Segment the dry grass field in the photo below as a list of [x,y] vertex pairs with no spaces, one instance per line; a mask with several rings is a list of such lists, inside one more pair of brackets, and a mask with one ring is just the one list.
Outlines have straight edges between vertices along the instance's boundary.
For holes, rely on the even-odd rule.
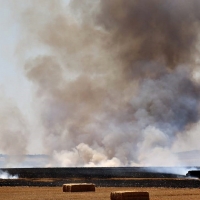
[[114,191],[125,191],[132,190],[141,191],[145,191],[149,192],[150,196],[150,200],[199,200],[200,198],[200,189],[180,189],[158,188],[130,188],[108,187],[104,187],[96,188],[96,192],[77,192],[79,193],[73,192],[75,193],[65,192],[67,193],[62,192],[62,187],[0,187],[0,200],[67,200],[109,200],[110,198],[110,193]]

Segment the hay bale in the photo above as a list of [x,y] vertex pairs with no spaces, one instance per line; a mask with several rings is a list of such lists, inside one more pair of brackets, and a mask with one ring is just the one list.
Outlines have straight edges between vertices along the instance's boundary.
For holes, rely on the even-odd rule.
[[72,184],[63,184],[63,192],[84,192],[95,191],[95,185],[91,183],[74,183]]
[[110,197],[111,200],[149,200],[149,193],[147,192],[130,191],[129,191],[114,191],[116,192],[111,192]]

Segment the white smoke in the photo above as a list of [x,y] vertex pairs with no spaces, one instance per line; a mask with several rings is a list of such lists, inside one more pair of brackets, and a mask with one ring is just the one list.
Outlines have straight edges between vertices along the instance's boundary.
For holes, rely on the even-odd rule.
[[94,149],[93,149],[86,144],[82,143],[77,146],[77,147],[72,150],[74,151],[64,151],[60,152],[54,151],[53,155],[54,163],[53,161],[51,165],[47,165],[49,166],[47,167],[56,166],[56,163],[60,163],[58,164],[63,167],[65,166],[72,167],[77,166],[82,167],[80,166],[89,167],[113,167],[122,166],[122,164],[118,158],[114,157],[111,159],[108,158],[102,148],[100,151],[100,148]]
[[0,170],[0,179],[18,179],[19,178],[18,175],[12,175],[5,171]]

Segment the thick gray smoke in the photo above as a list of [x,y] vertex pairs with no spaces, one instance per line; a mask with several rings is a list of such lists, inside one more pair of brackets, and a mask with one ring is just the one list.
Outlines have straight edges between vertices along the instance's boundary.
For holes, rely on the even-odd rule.
[[[98,17],[98,21],[106,30],[112,34],[110,46],[114,48],[118,48],[118,54],[119,60],[123,62],[124,71],[130,75],[136,76],[137,74],[141,78],[151,75],[154,69],[153,75],[155,76],[160,74],[161,72],[166,73],[170,69],[174,69],[181,64],[193,64],[196,48],[198,36],[199,24],[200,15],[198,11],[200,4],[199,0],[193,0],[189,1],[185,0],[175,0],[177,1],[169,0],[165,1],[153,0],[130,0],[132,1],[124,0],[113,0],[109,1],[101,1],[100,5],[101,7],[100,13]],[[150,65],[151,62],[158,62],[159,66],[155,65]],[[163,62],[164,66],[159,65]]]
[[181,164],[172,150],[173,147],[180,138],[186,137],[186,131],[190,130],[199,119],[199,97],[200,88],[198,83],[193,77],[197,65],[196,61],[198,49],[198,34],[200,22],[200,0],[194,0],[115,0],[85,1],[71,0],[67,6],[60,1],[39,1],[35,0],[28,3],[22,17],[23,32],[21,45],[19,49],[21,56],[25,50],[33,49],[41,53],[37,57],[30,56],[25,65],[25,70],[28,78],[36,85],[36,90],[38,114],[45,130],[44,145],[46,152],[53,156],[48,166],[107,166],[164,165],[177,165]]

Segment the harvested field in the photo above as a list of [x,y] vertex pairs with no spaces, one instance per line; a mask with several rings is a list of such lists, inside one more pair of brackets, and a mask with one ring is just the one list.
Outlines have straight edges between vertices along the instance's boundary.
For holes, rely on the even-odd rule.
[[200,199],[200,189],[180,189],[158,188],[126,188],[110,187],[108,188],[104,187],[100,188],[96,188],[96,192],[88,193],[83,193],[79,192],[75,193],[68,193],[62,192],[62,187],[0,187],[0,199],[13,200],[36,200],[40,199],[45,200],[67,200],[65,199],[74,200],[96,200],[94,199],[103,200],[110,200],[110,193],[114,191],[120,191],[135,190],[140,191],[149,192],[150,196],[150,200],[196,200]]
[[[12,175],[18,174],[20,179],[0,179],[0,199],[13,200],[34,200],[38,199],[47,200],[62,200],[66,199],[73,200],[110,200],[110,192],[134,190],[141,192],[149,192],[150,200],[196,200],[200,199],[200,179],[194,179],[184,176],[177,176],[173,174],[155,173],[142,168],[94,168],[90,169],[86,168],[42,168],[40,169],[35,168],[31,169],[4,169]],[[95,192],[63,192],[62,184],[70,184],[73,183],[91,183],[95,184]]]

